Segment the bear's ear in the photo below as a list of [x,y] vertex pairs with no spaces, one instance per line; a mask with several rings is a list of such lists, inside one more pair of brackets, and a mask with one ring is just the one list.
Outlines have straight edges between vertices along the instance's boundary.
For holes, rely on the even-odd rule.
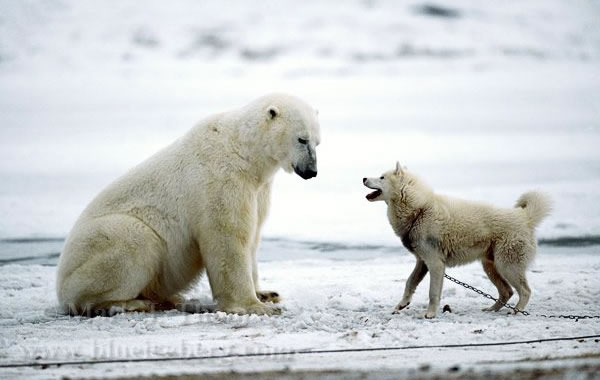
[[273,119],[279,115],[279,111],[277,107],[272,105],[268,107],[267,111],[270,119]]

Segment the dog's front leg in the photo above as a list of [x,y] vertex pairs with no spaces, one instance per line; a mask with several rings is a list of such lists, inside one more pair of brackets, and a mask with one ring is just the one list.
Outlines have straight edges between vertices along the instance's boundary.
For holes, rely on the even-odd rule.
[[429,306],[425,315],[425,318],[431,319],[435,317],[439,308],[442,289],[445,269],[445,264],[441,260],[437,259],[432,259],[426,263],[427,267],[430,272]]
[[403,296],[400,302],[396,307],[394,313],[397,313],[398,311],[403,309],[410,304],[413,295],[417,287],[429,270],[422,259],[418,258],[415,266],[406,283],[406,284]]

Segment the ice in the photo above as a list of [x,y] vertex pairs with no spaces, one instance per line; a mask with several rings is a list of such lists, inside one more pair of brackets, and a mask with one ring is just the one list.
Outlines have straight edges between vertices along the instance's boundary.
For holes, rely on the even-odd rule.
[[433,5],[416,2],[355,2],[340,8],[328,2],[308,1],[291,18],[279,2],[264,2],[259,5],[235,1],[222,6],[215,2],[145,2],[143,9],[130,0],[102,8],[93,2],[64,1],[57,3],[32,4],[6,1],[0,3],[0,145],[0,211],[9,217],[0,219],[0,238],[64,237],[85,205],[107,183],[182,134],[205,115],[242,105],[256,96],[276,90],[299,94],[320,110],[323,137],[319,152],[319,177],[307,183],[282,174],[277,177],[273,211],[264,231],[267,236],[328,241],[389,242],[393,240],[379,207],[365,203],[360,179],[387,170],[397,159],[420,174],[439,191],[509,207],[521,192],[534,188],[546,190],[557,200],[555,214],[541,226],[540,237],[583,236],[600,234],[597,174],[600,168],[598,116],[600,83],[596,68],[600,52],[596,5],[582,1],[571,4],[555,1],[531,4],[514,2],[482,6],[475,0]]
[[[281,173],[276,178],[272,212],[265,228],[266,236],[330,241],[391,242],[394,238],[385,220],[381,205],[373,205],[363,200],[366,192],[361,183],[362,177],[378,175],[400,161],[419,174],[438,191],[465,198],[487,201],[498,206],[510,207],[522,192],[532,189],[547,191],[556,201],[556,212],[541,226],[540,237],[599,235],[600,205],[597,195],[600,155],[597,149],[600,141],[597,120],[599,81],[594,67],[580,63],[571,65],[550,64],[543,69],[526,68],[511,76],[496,68],[480,73],[438,73],[436,85],[427,86],[428,78],[416,73],[411,78],[395,79],[399,86],[388,88],[389,79],[383,77],[291,80],[279,79],[279,88],[303,95],[319,108],[323,138],[319,149],[319,176],[309,182]],[[64,237],[83,208],[100,189],[126,170],[185,132],[197,120],[209,113],[239,105],[254,96],[244,94],[245,100],[223,100],[217,105],[203,105],[201,93],[192,94],[185,104],[174,105],[175,100],[165,100],[165,105],[148,108],[141,96],[131,101],[124,96],[134,85],[125,80],[123,84],[98,84],[96,107],[82,110],[68,102],[80,97],[75,83],[64,83],[74,89],[61,105],[36,105],[10,81],[1,86],[0,108],[8,123],[0,129],[0,174],[3,185],[0,195],[0,208],[7,217],[0,220],[0,237]],[[232,81],[224,78],[225,88],[246,87],[251,78]],[[109,91],[116,88],[129,110],[124,112]],[[557,81],[547,82],[555,76],[572,78],[556,89]],[[212,91],[218,83],[204,84]],[[344,98],[335,99],[340,90]],[[200,106],[193,107],[194,98]]]

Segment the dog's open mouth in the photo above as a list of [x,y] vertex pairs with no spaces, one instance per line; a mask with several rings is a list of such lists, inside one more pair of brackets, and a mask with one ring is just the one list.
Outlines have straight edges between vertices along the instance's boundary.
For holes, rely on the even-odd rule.
[[366,199],[370,201],[375,199],[381,195],[383,190],[377,189],[376,190],[366,195]]

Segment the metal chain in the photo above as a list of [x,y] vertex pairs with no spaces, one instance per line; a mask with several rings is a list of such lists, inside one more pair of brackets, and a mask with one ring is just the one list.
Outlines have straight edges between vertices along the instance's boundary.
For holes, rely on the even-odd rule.
[[[444,277],[453,282],[477,293],[488,299],[498,302],[504,306],[512,310],[517,313],[527,316],[531,315],[530,313],[524,310],[521,310],[508,304],[501,301],[489,294],[468,284],[461,281],[446,274],[444,274]],[[548,318],[560,318],[569,319],[577,321],[580,319],[600,319],[600,315],[555,315],[535,314],[538,316]]]

